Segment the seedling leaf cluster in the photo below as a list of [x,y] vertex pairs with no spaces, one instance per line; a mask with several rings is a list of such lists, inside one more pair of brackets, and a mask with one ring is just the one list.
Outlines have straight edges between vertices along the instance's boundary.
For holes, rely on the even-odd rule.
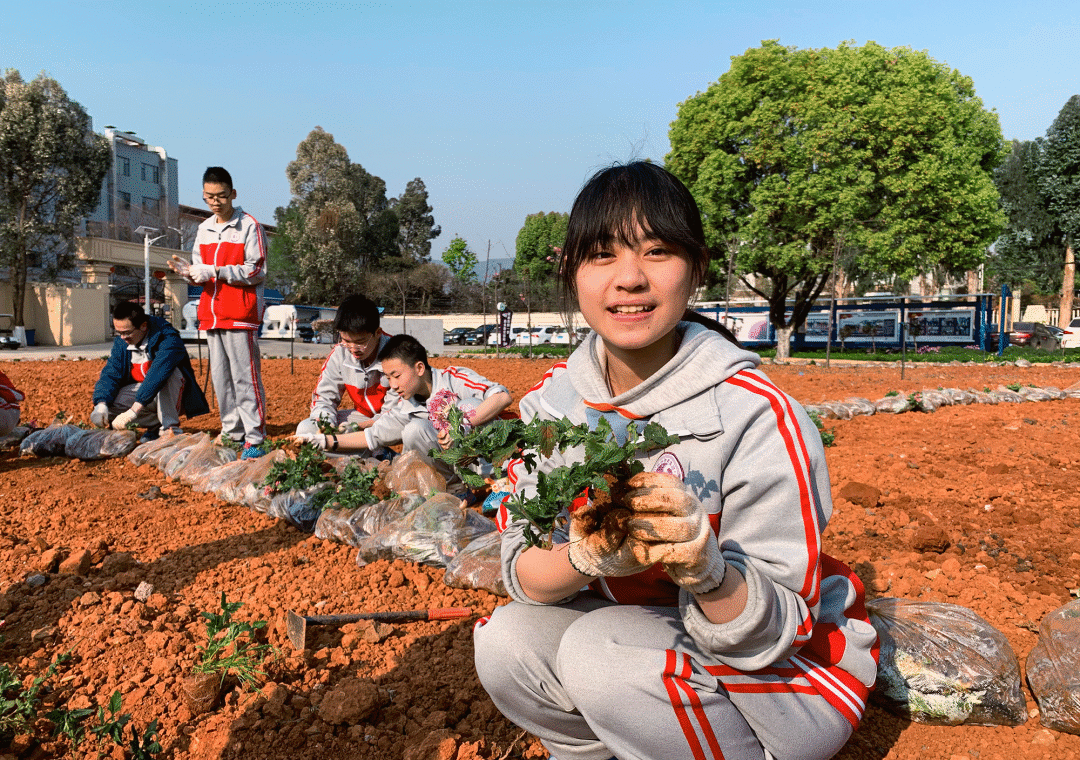
[[219,612],[200,612],[201,616],[206,620],[206,641],[198,647],[199,660],[192,669],[194,673],[209,673],[218,674],[222,682],[230,672],[244,687],[256,688],[260,680],[266,674],[259,668],[259,663],[266,654],[272,651],[271,645],[258,643],[256,639],[257,631],[266,626],[266,621],[241,622],[233,620],[233,615],[242,606],[243,602],[228,602],[222,591]]
[[587,492],[591,497],[603,493],[611,496],[611,483],[625,481],[645,468],[636,458],[638,453],[664,448],[679,443],[678,436],[671,435],[660,424],[651,422],[641,427],[635,422],[627,423],[624,443],[618,443],[614,430],[606,418],[601,417],[593,431],[585,424],[573,424],[565,419],[550,420],[536,419],[526,423],[519,419],[495,421],[463,433],[461,410],[451,409],[448,415],[452,444],[446,450],[433,452],[435,457],[454,467],[465,484],[472,488],[481,488],[487,483],[467,466],[478,459],[486,459],[502,475],[509,459],[520,459],[529,473],[536,470],[538,456],[548,458],[555,452],[580,447],[584,450],[580,459],[558,467],[547,473],[538,471],[535,495],[514,494],[506,502],[507,509],[515,517],[527,522],[526,538],[530,545],[548,546],[559,515],[578,495]]

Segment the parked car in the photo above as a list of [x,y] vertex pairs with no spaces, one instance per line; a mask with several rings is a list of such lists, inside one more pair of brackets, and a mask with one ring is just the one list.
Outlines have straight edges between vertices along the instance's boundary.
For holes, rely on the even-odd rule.
[[1072,320],[1066,328],[1063,328],[1063,334],[1061,340],[1062,348],[1068,349],[1073,348],[1080,348],[1080,318]]
[[443,341],[444,345],[449,344],[453,344],[464,345],[466,341],[465,336],[476,328],[468,327],[457,327],[444,332]]
[[489,335],[492,331],[496,329],[497,325],[483,325],[469,331],[464,337],[464,341],[465,345],[484,345]]
[[1061,347],[1064,336],[1064,330],[1058,326],[1037,324],[1035,326],[1035,332],[1029,343],[1034,348],[1038,350],[1044,350],[1052,352],[1058,351]]
[[532,328],[532,331],[526,330],[516,336],[515,341],[515,345],[534,345],[550,344],[553,336],[558,332],[560,328],[554,325],[546,325]]
[[[510,345],[516,345],[516,337],[520,334],[525,331],[526,328],[522,327],[511,327]],[[499,337],[499,331],[496,329],[491,332],[488,337],[487,344],[490,346],[494,346],[498,345]]]
[[[550,342],[554,345],[571,345],[571,335],[569,330],[565,329],[561,329],[553,335]],[[592,330],[587,327],[579,327],[574,332],[572,343],[574,345],[579,345]]]
[[1012,345],[1023,346],[1027,346],[1035,332],[1035,327],[1036,323],[1030,322],[1018,322],[1013,322],[1013,327],[1009,334],[1009,340]]

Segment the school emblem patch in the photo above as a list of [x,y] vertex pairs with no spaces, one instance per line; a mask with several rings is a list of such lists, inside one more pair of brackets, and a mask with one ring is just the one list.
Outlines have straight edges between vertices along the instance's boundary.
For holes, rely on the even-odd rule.
[[231,242],[240,242],[240,232],[237,230],[231,230],[229,237]]
[[653,467],[653,472],[661,473],[670,475],[682,481],[685,475],[685,471],[679,459],[671,451],[666,451],[657,459]]

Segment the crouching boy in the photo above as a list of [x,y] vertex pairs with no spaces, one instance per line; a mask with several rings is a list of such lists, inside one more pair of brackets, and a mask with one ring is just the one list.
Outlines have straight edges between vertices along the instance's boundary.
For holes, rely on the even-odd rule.
[[180,433],[179,415],[193,417],[210,412],[208,403],[196,380],[187,350],[178,332],[163,318],[147,316],[141,306],[131,302],[120,302],[111,313],[116,334],[110,356],[95,385],[91,423],[99,427],[110,426],[120,431],[133,422],[146,430],[142,441],[156,439],[162,427]]
[[440,462],[434,462],[428,453],[433,449],[446,447],[450,443],[449,432],[438,432],[429,417],[428,401],[443,391],[457,397],[459,406],[474,406],[467,416],[474,427],[482,425],[502,415],[512,402],[512,397],[505,387],[486,379],[470,369],[463,367],[434,368],[429,365],[426,349],[411,335],[396,335],[388,340],[378,356],[390,389],[400,397],[392,406],[384,406],[383,411],[368,429],[355,433],[339,435],[298,436],[330,451],[349,451],[369,449],[402,443],[402,451],[415,451],[449,480],[453,475],[451,468]]

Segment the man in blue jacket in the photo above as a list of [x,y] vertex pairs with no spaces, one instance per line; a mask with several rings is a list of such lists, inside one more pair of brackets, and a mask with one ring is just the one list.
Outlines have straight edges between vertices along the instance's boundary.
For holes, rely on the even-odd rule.
[[110,426],[120,431],[133,422],[147,429],[141,441],[155,440],[163,427],[176,433],[181,432],[179,416],[182,412],[189,418],[210,412],[207,401],[196,380],[187,350],[178,332],[164,319],[148,316],[140,305],[130,302],[121,302],[114,307],[112,314],[114,328],[117,333],[109,359],[94,389],[91,423],[99,427]]

